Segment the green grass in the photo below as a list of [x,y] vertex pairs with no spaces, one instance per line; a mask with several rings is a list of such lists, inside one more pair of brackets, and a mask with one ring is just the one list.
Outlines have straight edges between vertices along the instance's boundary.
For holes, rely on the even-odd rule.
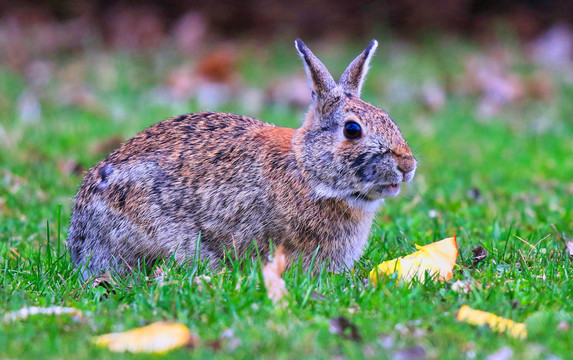
[[[151,56],[103,52],[95,56],[76,55],[51,61],[54,68],[51,79],[34,89],[41,105],[41,118],[34,122],[21,120],[18,99],[29,87],[25,78],[0,64],[0,314],[27,306],[71,306],[83,310],[87,319],[78,322],[68,316],[34,316],[22,321],[0,323],[0,358],[142,358],[142,355],[114,354],[90,344],[91,336],[113,331],[125,330],[160,320],[178,321],[186,325],[203,340],[197,348],[172,351],[167,357],[274,358],[392,358],[395,352],[410,346],[423,346],[428,359],[483,358],[508,345],[519,359],[544,359],[551,355],[567,359],[573,346],[573,331],[557,329],[562,319],[572,326],[573,309],[572,262],[564,250],[564,240],[573,240],[573,87],[554,74],[555,95],[547,100],[530,100],[513,104],[494,117],[483,119],[476,114],[477,97],[450,90],[443,107],[434,112],[427,110],[417,96],[398,95],[418,90],[429,81],[455,84],[463,79],[463,60],[482,51],[470,43],[434,41],[404,48],[391,43],[382,44],[366,84],[364,99],[389,111],[420,160],[416,180],[398,199],[389,199],[374,223],[369,246],[352,274],[306,273],[296,268],[283,275],[289,292],[287,307],[276,307],[266,298],[259,261],[239,259],[215,273],[199,262],[183,266],[164,263],[164,282],[147,280],[141,271],[119,282],[113,291],[80,282],[65,247],[71,201],[81,181],[81,173],[61,171],[64,162],[89,168],[107,154],[101,145],[112,137],[128,138],[149,125],[176,114],[202,110],[196,101],[163,102],[154,87],[163,83],[168,70],[189,60],[173,53]],[[365,281],[370,270],[381,261],[412,252],[414,243],[423,244],[457,234],[460,253],[453,280],[447,283],[431,282],[406,287],[387,277],[376,288]],[[244,86],[261,89],[280,78],[303,72],[290,41],[268,46],[272,53],[251,46],[241,57],[239,72]],[[529,339],[521,340],[455,321],[455,313],[464,304],[528,324]],[[269,103],[254,112],[239,99],[211,109],[241,113],[286,126],[296,126],[304,112]],[[313,49],[337,75],[360,47],[356,45]],[[355,342],[329,332],[330,319],[344,316],[358,326],[363,341]],[[66,84],[90,89],[94,103],[62,103],[61,87]],[[509,46],[515,60],[512,69],[525,77],[538,69],[522,58],[519,46]],[[479,285],[467,294],[454,292],[450,285],[457,279],[473,281]],[[489,251],[487,259],[473,267],[471,250],[481,244]],[[208,345],[232,331],[232,337],[224,339],[218,352]],[[195,279],[204,274],[212,279],[199,287]],[[473,188],[479,189],[480,199],[468,195]],[[539,127],[542,120],[550,125]]]

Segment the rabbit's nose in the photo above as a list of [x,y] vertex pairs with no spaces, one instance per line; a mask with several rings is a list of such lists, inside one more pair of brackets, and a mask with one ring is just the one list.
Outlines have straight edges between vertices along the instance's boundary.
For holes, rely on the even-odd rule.
[[413,179],[416,167],[416,159],[410,156],[406,156],[408,157],[403,157],[399,162],[397,166],[400,171],[402,174],[402,182],[408,182],[412,180]]

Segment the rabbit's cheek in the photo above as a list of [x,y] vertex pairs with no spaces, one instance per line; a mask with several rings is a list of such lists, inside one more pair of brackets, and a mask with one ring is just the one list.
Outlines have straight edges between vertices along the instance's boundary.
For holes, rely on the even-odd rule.
[[353,166],[356,170],[355,171],[356,176],[361,183],[373,182],[377,181],[380,175],[380,164],[382,161],[382,155],[377,153],[373,154],[365,153],[358,156],[353,162]]

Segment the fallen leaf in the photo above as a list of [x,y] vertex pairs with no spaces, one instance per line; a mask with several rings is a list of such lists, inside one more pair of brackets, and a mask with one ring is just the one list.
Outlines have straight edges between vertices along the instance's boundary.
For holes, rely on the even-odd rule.
[[315,291],[313,291],[310,296],[311,299],[318,301],[323,301],[327,299],[325,296]]
[[312,95],[308,87],[307,79],[303,76],[289,76],[289,77],[271,84],[267,91],[267,96],[271,103],[295,107],[299,109],[303,109],[307,107]]
[[330,333],[338,335],[346,339],[349,339],[356,342],[360,342],[362,339],[357,326],[344,317],[340,316],[331,320],[329,328]]
[[457,293],[461,293],[468,294],[471,290],[473,288],[473,284],[468,280],[457,280],[451,285],[451,289]]
[[106,347],[113,352],[151,353],[164,353],[168,351],[179,347],[186,346],[195,347],[199,342],[199,338],[190,332],[188,328],[183,324],[167,322],[157,322],[147,326],[130,330],[125,332],[119,332],[106,334],[93,338],[93,343],[99,346]]
[[556,23],[543,33],[530,44],[530,57],[536,62],[549,68],[562,71],[570,67],[571,59],[573,55],[573,31],[570,26],[564,23]]
[[30,124],[34,124],[38,123],[41,119],[42,113],[42,108],[39,100],[36,94],[31,90],[25,90],[20,96],[17,101],[18,111],[19,109],[20,120],[24,123]]
[[487,357],[486,360],[509,360],[513,358],[513,351],[509,346],[505,346],[501,348],[501,349]]
[[241,340],[237,337],[235,335],[233,330],[231,329],[226,329],[221,335],[221,340],[225,340],[226,346],[227,349],[232,351],[236,349],[240,344],[241,346]]
[[566,245],[567,251],[571,257],[572,255],[573,257],[573,241],[566,241]]
[[429,83],[425,85],[422,89],[422,93],[421,95],[424,105],[434,112],[440,109],[444,106],[446,99],[446,94],[444,88],[440,84],[433,82],[435,83]]
[[482,202],[482,198],[480,189],[476,187],[472,187],[468,192],[468,197],[472,199],[478,203],[480,203]]
[[425,336],[427,332],[426,330],[420,327],[422,321],[418,320],[413,320],[405,323],[399,323],[395,325],[394,329],[399,332],[402,338],[419,338]]
[[382,348],[386,349],[390,349],[394,347],[396,341],[396,337],[393,335],[383,335],[379,337],[378,342]]
[[571,327],[567,321],[560,321],[557,327],[558,330],[562,331],[566,331],[570,330]]
[[221,350],[223,346],[223,342],[222,339],[213,339],[215,340],[210,340],[206,342],[206,346],[210,348],[212,351],[217,352]]
[[452,272],[458,254],[458,250],[456,236],[444,239],[424,246],[416,245],[417,251],[407,256],[383,262],[371,271],[369,278],[375,285],[380,275],[389,275],[398,271],[398,277],[406,282],[410,282],[416,277],[422,284],[425,280],[425,275],[426,271],[433,277],[443,281],[449,280],[453,277]]
[[234,81],[237,76],[238,54],[237,49],[229,44],[225,44],[207,54],[199,60],[196,71],[199,76],[211,82],[220,83],[230,83]]
[[208,28],[208,24],[206,19],[202,13],[198,12],[190,11],[180,17],[173,28],[173,36],[179,50],[188,55],[193,55],[203,40]]
[[478,245],[476,248],[472,249],[473,257],[472,261],[472,265],[475,267],[478,263],[482,261],[487,257],[488,253],[488,252],[482,245]]
[[110,291],[114,292],[114,288],[118,285],[109,272],[104,272],[104,273],[100,275],[95,278],[92,284],[92,288],[103,287],[109,291]]
[[94,155],[100,155],[107,154],[117,149],[123,143],[123,138],[119,136],[113,136],[109,138],[94,144],[90,147],[90,153]]
[[211,281],[211,277],[203,274],[199,276],[196,276],[193,281],[197,286],[198,291],[202,291],[204,285],[208,285]]
[[61,174],[65,176],[69,176],[69,175],[73,174],[78,176],[82,174],[84,170],[83,166],[76,161],[72,159],[68,160],[59,160],[57,163],[57,167]]
[[135,50],[141,49],[146,50],[154,49],[158,47],[165,36],[165,29],[158,12],[149,7],[141,6],[124,6],[118,4],[110,8],[107,15],[102,19],[107,30],[107,34],[109,39],[116,48]]
[[280,301],[288,292],[286,288],[284,280],[282,278],[282,274],[286,268],[286,258],[283,247],[279,246],[275,252],[273,260],[265,265],[262,269],[265,288],[266,288],[268,297],[275,303]]
[[70,307],[53,306],[47,307],[39,307],[34,306],[30,307],[25,307],[20,309],[16,311],[8,312],[3,316],[3,321],[6,322],[21,320],[24,320],[30,316],[37,315],[43,315],[58,316],[66,314],[78,319],[82,319],[83,315],[82,311],[78,309]]
[[506,333],[510,336],[522,339],[526,338],[527,332],[525,324],[516,322],[496,315],[491,313],[473,309],[466,305],[463,305],[460,309],[457,315],[457,320],[465,322],[474,325],[487,325],[494,331],[502,333]]
[[398,350],[393,354],[392,359],[395,360],[421,360],[426,359],[426,352],[422,346],[411,346]]

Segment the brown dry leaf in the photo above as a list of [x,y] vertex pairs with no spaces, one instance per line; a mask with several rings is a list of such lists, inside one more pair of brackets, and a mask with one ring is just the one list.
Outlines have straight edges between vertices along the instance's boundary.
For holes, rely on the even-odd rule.
[[344,317],[340,316],[331,320],[329,328],[330,333],[338,335],[346,339],[349,339],[356,342],[360,342],[362,339],[357,326]]
[[552,77],[548,74],[543,72],[536,72],[529,78],[527,80],[526,86],[529,96],[534,99],[538,99],[548,101],[554,98],[556,93],[556,86],[554,82]]
[[199,339],[197,335],[192,334],[186,326],[178,323],[164,322],[157,322],[147,326],[130,330],[125,332],[110,333],[95,337],[92,341],[95,345],[106,347],[113,352],[152,353],[164,353],[168,351],[179,347],[186,346],[194,347],[199,343]]
[[213,352],[217,352],[221,350],[223,347],[223,340],[221,339],[213,339],[215,340],[210,340],[206,342],[206,346],[210,348]]
[[92,288],[102,287],[106,289],[109,293],[115,293],[115,289],[118,285],[109,272],[105,272],[95,278],[92,284]]
[[482,261],[487,257],[488,253],[488,251],[481,245],[479,245],[473,249],[472,250],[473,255],[472,264],[475,267],[478,263]]
[[197,75],[210,82],[221,83],[233,83],[238,75],[237,67],[238,63],[238,54],[237,50],[233,45],[225,44],[204,56],[200,59],[196,69]]
[[286,257],[282,245],[276,249],[273,260],[265,265],[262,270],[263,274],[264,284],[269,298],[275,303],[279,302],[288,292],[286,288],[284,280],[282,278],[282,274],[286,268]]
[[165,282],[165,277],[166,275],[164,271],[158,266],[156,266],[152,275],[150,276],[145,277],[146,281],[151,281],[155,282],[159,284],[164,284]]

